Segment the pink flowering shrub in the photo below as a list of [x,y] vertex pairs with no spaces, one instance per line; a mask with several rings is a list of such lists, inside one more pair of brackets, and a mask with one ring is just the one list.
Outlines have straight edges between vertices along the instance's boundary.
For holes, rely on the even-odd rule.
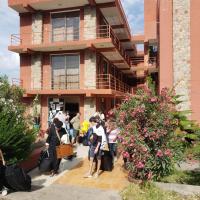
[[182,145],[183,143],[181,139],[174,133],[178,126],[178,122],[174,115],[176,103],[172,92],[165,88],[161,92],[159,96],[155,95],[149,88],[141,90],[138,90],[136,95],[132,96],[127,96],[122,104],[116,109],[109,112],[110,118],[115,118],[120,129],[119,142],[119,148],[126,163],[126,168],[128,169],[130,178],[145,180],[158,180],[162,177],[170,174],[175,164],[183,151]]

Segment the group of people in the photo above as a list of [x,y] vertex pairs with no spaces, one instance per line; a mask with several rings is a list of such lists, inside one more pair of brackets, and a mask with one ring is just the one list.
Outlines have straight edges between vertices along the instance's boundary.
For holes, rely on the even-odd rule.
[[[84,177],[87,178],[93,177],[94,166],[96,170],[94,177],[98,177],[100,175],[101,163],[102,158],[108,151],[111,156],[112,162],[113,164],[116,160],[117,152],[117,138],[119,131],[115,122],[113,121],[105,121],[105,114],[96,112],[89,120],[90,125],[86,133],[82,136],[82,140],[78,140],[79,135],[81,129],[80,122],[80,113],[77,113],[75,117],[73,117],[70,121],[70,117],[68,112],[64,113],[60,111],[55,115],[55,117],[50,125],[49,130],[48,136],[46,141],[46,145],[49,151],[49,156],[53,161],[53,168],[51,176],[53,176],[58,173],[59,166],[61,159],[56,159],[56,148],[60,143],[59,138],[62,138],[63,135],[68,134],[70,138],[70,144],[74,144],[81,141],[85,145],[89,146],[88,155],[90,162],[89,169],[87,173],[86,173]],[[87,140],[86,142],[83,140]]]

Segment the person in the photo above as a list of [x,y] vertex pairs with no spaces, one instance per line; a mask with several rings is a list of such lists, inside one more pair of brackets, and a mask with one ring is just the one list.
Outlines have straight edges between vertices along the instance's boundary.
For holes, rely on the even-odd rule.
[[105,116],[103,112],[101,111],[99,114],[100,119],[103,121],[105,121]]
[[119,132],[119,129],[117,127],[115,122],[108,122],[108,126],[106,131],[107,131],[108,136],[109,146],[110,151],[113,161],[116,161],[117,159],[117,140]]
[[55,116],[55,118],[58,118],[60,122],[61,121],[63,124],[63,126],[61,127],[66,128],[66,124],[65,123],[66,119],[66,115],[61,111],[59,111]]
[[53,122],[50,127],[48,136],[46,142],[46,147],[48,148],[49,154],[49,158],[51,159],[52,165],[52,172],[51,176],[58,174],[59,167],[61,160],[62,159],[57,159],[56,150],[56,146],[59,146],[61,142],[60,139],[65,134],[67,134],[65,128],[61,127],[63,126],[63,123],[56,118],[54,118]]
[[97,162],[96,170],[97,168],[97,170],[95,175],[93,176],[97,179],[100,173],[101,159],[102,154],[103,156],[103,145],[107,142],[105,133],[104,129],[100,123],[99,125],[99,121],[94,117],[91,117],[89,121],[93,130],[91,135],[90,136],[89,141],[90,139],[89,156],[90,163],[89,168],[89,172],[83,177],[87,178],[91,178],[93,175],[93,166],[95,162],[96,160]]
[[79,135],[80,125],[80,113],[77,113],[75,117],[74,116],[70,122],[72,124],[73,128],[73,138],[72,141],[73,139],[73,144],[75,144],[77,140],[77,136]]
[[6,163],[4,158],[3,153],[0,147],[0,189],[2,196],[6,196],[8,193],[8,189],[4,186],[5,172],[5,167]]

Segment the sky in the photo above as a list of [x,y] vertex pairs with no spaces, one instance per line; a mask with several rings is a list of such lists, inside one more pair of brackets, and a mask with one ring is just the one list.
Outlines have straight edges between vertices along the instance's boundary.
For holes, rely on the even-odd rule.
[[[10,43],[10,35],[13,34],[18,34],[19,32],[19,16],[17,12],[8,7],[7,2],[9,0],[0,0],[0,54],[0,75],[7,75],[11,81],[12,78],[19,78],[19,58],[18,54],[8,51],[8,46]],[[122,3],[131,28],[132,34],[143,33],[143,22],[144,18],[143,14],[144,0],[121,0]]]

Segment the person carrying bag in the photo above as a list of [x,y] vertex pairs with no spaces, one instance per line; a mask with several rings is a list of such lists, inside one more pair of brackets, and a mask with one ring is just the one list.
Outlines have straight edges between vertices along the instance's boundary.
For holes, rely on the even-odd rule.
[[60,142],[60,145],[56,147],[56,154],[58,159],[59,159],[69,156],[73,155],[73,148],[69,141],[68,134],[64,134],[61,138],[60,136],[57,130],[56,129],[56,133],[58,138]]

